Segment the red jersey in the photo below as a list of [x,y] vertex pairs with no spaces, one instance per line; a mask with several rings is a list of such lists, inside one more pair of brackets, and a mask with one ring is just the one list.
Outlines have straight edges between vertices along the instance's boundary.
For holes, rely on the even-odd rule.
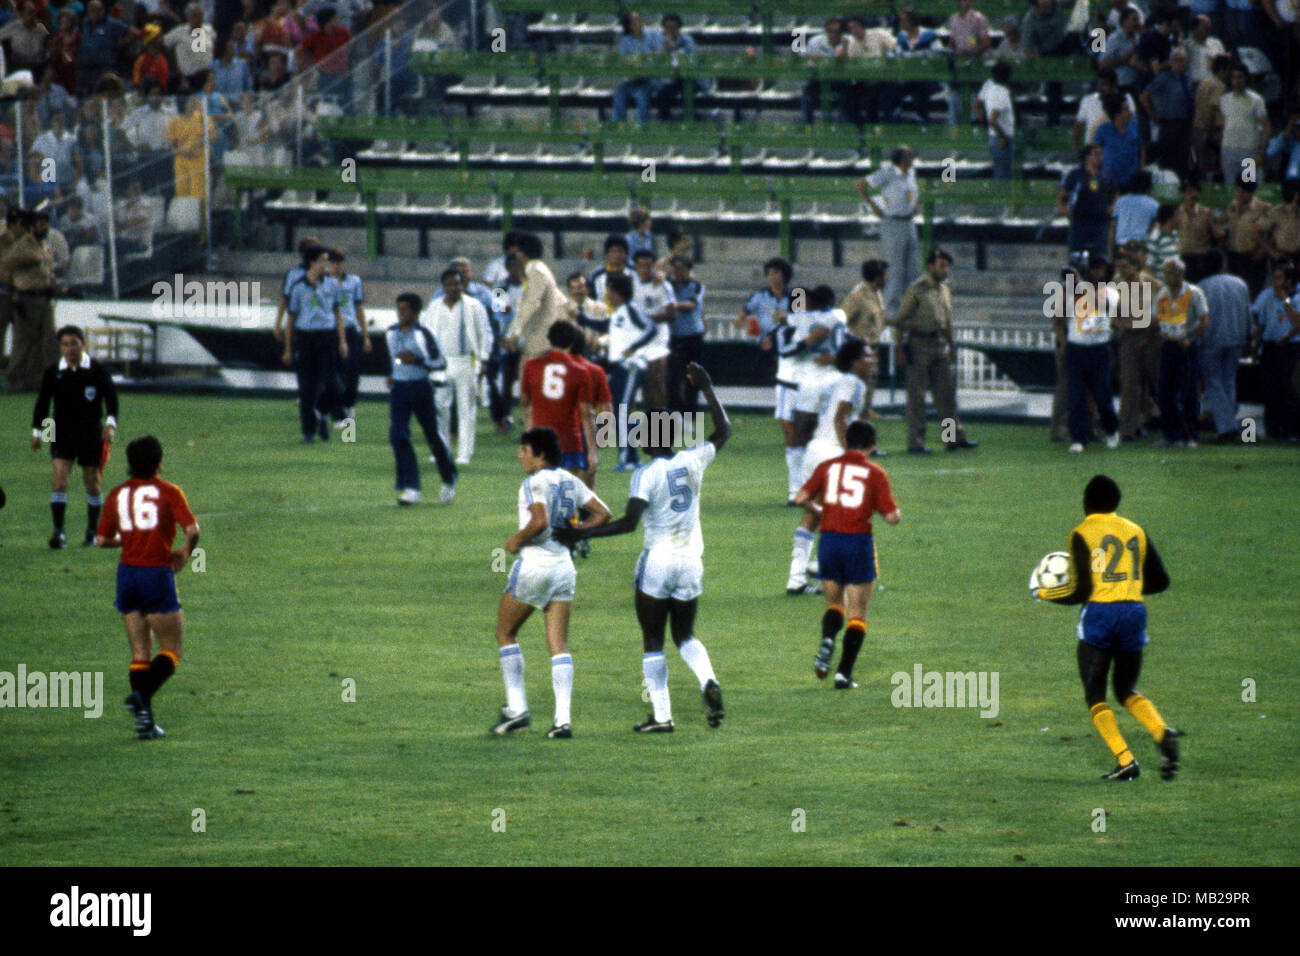
[[812,499],[821,498],[822,509],[821,530],[842,533],[872,534],[871,518],[874,511],[886,516],[897,509],[885,472],[861,451],[850,450],[817,466],[802,490]]
[[612,406],[612,394],[606,372],[601,366],[583,356],[573,356],[587,371],[591,388],[592,397],[591,402],[594,407],[606,405]]
[[589,374],[574,356],[555,349],[543,355],[529,359],[525,364],[521,385],[521,395],[526,397],[531,407],[532,427],[549,427],[557,431],[563,452],[581,452],[583,448],[580,408],[581,403],[592,404],[592,388]]
[[163,567],[172,565],[172,547],[178,526],[183,528],[195,524],[196,520],[181,489],[157,477],[148,480],[133,478],[113,489],[106,497],[97,535],[110,541],[120,533],[122,544],[121,564],[139,567]]

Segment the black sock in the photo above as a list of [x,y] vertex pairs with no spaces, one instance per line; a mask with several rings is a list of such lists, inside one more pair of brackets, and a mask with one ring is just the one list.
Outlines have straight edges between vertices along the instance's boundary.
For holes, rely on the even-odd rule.
[[852,675],[852,670],[865,637],[865,626],[860,622],[855,622],[850,624],[845,634],[841,659],[837,672],[849,679]]
[[51,497],[50,506],[53,520],[54,530],[57,532],[62,532],[64,528],[65,515],[66,509],[66,492],[54,492]]
[[87,536],[92,538],[95,534],[98,526],[102,508],[102,504],[88,504],[87,509]]
[[147,672],[147,667],[137,668],[133,665],[129,673],[129,684],[133,692],[140,692],[143,700],[143,690],[145,683]]
[[148,670],[140,673],[142,674],[141,686],[138,688],[147,706],[151,703],[151,698],[161,686],[174,672],[175,668],[172,658],[160,652],[152,661]]
[[837,608],[828,608],[825,613],[822,620],[822,629],[823,639],[828,639],[833,641],[839,632],[844,622],[843,612]]

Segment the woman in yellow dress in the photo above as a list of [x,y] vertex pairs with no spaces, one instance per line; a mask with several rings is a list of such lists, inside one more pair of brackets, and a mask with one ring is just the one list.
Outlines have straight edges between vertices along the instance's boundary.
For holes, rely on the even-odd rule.
[[[175,195],[179,197],[203,198],[205,194],[207,173],[205,160],[202,103],[201,96],[196,95],[189,97],[186,114],[171,120],[167,128],[167,136],[174,151]],[[208,141],[215,139],[217,132],[215,122],[209,117]]]

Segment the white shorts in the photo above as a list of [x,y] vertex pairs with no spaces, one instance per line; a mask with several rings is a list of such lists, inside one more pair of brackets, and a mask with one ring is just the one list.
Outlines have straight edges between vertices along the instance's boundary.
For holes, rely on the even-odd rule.
[[512,566],[505,591],[517,600],[543,611],[552,601],[573,601],[576,582],[576,571],[571,559],[567,556],[554,560],[540,560],[522,556],[518,557]]
[[802,462],[802,470],[800,480],[800,485],[806,484],[816,467],[822,463],[843,454],[844,450],[837,443],[822,439],[814,439],[806,446]]
[[829,374],[825,367],[813,366],[801,380],[796,408],[798,412],[818,415],[827,390],[835,384],[840,374],[831,367]]
[[664,551],[654,550],[642,552],[637,561],[635,573],[635,588],[653,598],[686,601],[698,598],[702,593],[703,566],[701,558],[685,556]]
[[775,387],[775,419],[783,421],[793,421],[797,397],[799,390],[779,383]]

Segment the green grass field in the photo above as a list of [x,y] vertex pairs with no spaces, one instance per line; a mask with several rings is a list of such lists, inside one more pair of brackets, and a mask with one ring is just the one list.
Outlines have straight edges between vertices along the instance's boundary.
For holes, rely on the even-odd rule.
[[[163,475],[184,487],[202,525],[207,570],[177,577],[189,625],[183,664],[154,701],[165,741],[136,742],[123,707],[129,652],[112,597],[116,551],[48,550],[48,457],[24,446],[30,398],[0,397],[9,437],[0,453],[0,671],[103,670],[107,703],[98,721],[71,710],[0,709],[0,853],[8,863],[75,865],[208,864],[669,864],[1296,865],[1299,618],[1293,570],[1300,543],[1295,447],[1094,450],[1070,457],[1038,427],[975,425],[976,453],[902,456],[900,422],[881,424],[902,525],[876,528],[882,573],[853,693],[837,693],[811,675],[823,599],[783,594],[795,512],[782,506],[785,467],[770,417],[738,415],[732,440],[707,475],[704,492],[705,586],[697,625],[723,685],[729,714],[718,732],[706,728],[696,683],[675,651],[668,651],[677,733],[641,739],[629,727],[646,714],[630,578],[641,535],[598,541],[580,571],[570,639],[576,666],[573,740],[547,741],[552,691],[539,619],[521,634],[534,728],[504,740],[486,733],[504,696],[492,632],[507,565],[494,551],[515,528],[519,472],[513,441],[484,431],[453,506],[396,507],[384,405],[361,406],[355,444],[298,445],[291,401],[173,397],[125,395],[122,439],[153,430],[167,449]],[[1089,721],[1074,665],[1074,610],[1031,601],[1025,586],[1031,567],[1081,520],[1081,487],[1096,470],[1112,474],[1125,491],[1121,512],[1147,527],[1175,581],[1153,600],[1143,690],[1186,736],[1183,775],[1164,783],[1152,741],[1121,708],[1116,713],[1145,773],[1132,785],[1100,782],[1114,762]],[[1001,710],[894,708],[892,673],[924,670],[998,673]],[[630,476],[603,472],[598,492],[621,515]],[[69,539],[83,531],[84,499],[76,484],[69,503]],[[109,464],[108,487],[124,479],[124,444]],[[436,497],[437,471],[424,464],[426,497]],[[344,679],[355,679],[356,702],[343,701]],[[1242,702],[1245,680],[1255,681],[1257,702]],[[204,810],[207,832],[193,832],[194,810]]]

